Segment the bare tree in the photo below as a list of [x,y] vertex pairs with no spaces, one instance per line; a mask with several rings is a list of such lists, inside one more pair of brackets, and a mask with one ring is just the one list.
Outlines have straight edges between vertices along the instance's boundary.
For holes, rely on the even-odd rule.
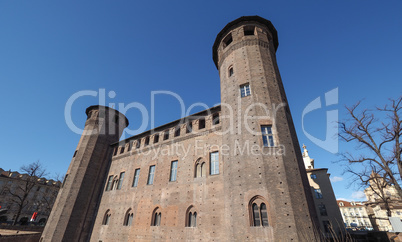
[[[347,171],[356,176],[360,182],[369,186],[370,177],[373,171],[381,176],[387,185],[394,185],[400,198],[402,195],[402,189],[398,182],[402,177],[401,145],[402,127],[402,95],[394,100],[390,98],[390,104],[383,107],[372,110],[366,109],[359,111],[360,102],[351,107],[346,107],[349,118],[345,121],[339,122],[340,130],[340,138],[347,142],[355,143],[357,149],[353,153],[347,152],[341,154],[349,164]],[[357,168],[353,164],[359,164],[365,169]],[[379,187],[384,186],[380,184]]]
[[11,201],[18,206],[17,213],[13,222],[14,226],[17,222],[22,210],[28,205],[29,201],[28,196],[34,187],[39,184],[38,179],[46,175],[46,171],[42,164],[38,161],[37,161],[25,166],[20,167],[21,174],[21,180],[15,187],[7,188],[7,192],[11,195]]
[[385,181],[390,180],[386,177],[388,176],[386,172],[379,173],[377,170],[375,165],[371,164],[369,167],[365,166],[363,170],[359,171],[353,170],[350,166],[346,171],[349,173],[354,175],[355,181],[358,185],[367,189],[372,192],[373,196],[372,198],[368,198],[366,205],[383,205],[389,218],[391,215],[391,209],[390,205],[391,205],[393,201],[391,195],[387,193],[390,184]]

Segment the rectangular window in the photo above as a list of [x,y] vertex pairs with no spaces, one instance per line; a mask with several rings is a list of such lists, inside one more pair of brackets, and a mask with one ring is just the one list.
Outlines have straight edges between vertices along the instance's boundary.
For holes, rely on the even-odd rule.
[[205,127],[205,119],[200,119],[199,122],[199,129],[204,129]]
[[121,189],[124,178],[125,172],[121,172],[119,178],[117,188],[117,190],[120,190]]
[[244,36],[247,36],[254,35],[255,27],[253,26],[245,26],[244,29]]
[[320,203],[318,207],[319,207],[320,215],[323,216],[328,216],[327,213],[326,207],[325,204]]
[[274,142],[272,130],[272,126],[270,125],[264,125],[266,126],[261,126],[261,130],[263,138],[263,143],[264,147],[272,147],[274,146]]
[[118,150],[118,147],[119,146],[115,147],[113,155],[115,155],[113,156],[117,155]]
[[132,144],[131,140],[128,144],[128,151],[131,151],[132,149]]
[[324,229],[325,232],[328,233],[331,231],[330,226],[330,222],[328,221],[323,221]]
[[124,151],[124,148],[126,147],[123,146],[121,147],[120,148],[120,153],[121,155]]
[[241,96],[242,97],[250,96],[251,94],[250,89],[250,85],[247,83],[248,84],[244,84],[240,86],[240,90]]
[[148,135],[145,139],[145,143],[144,146],[150,145],[149,144],[150,138]]
[[219,174],[219,152],[214,152],[210,153],[210,174],[213,175]]
[[164,132],[164,140],[170,139],[169,138],[169,130],[168,130]]
[[111,190],[113,179],[113,175],[109,176],[107,185],[106,190],[107,191]]
[[229,77],[230,77],[234,74],[234,70],[233,67],[230,67],[229,70]]
[[180,126],[178,127],[176,127],[175,132],[175,137],[181,136],[180,135]]
[[137,187],[140,173],[140,169],[136,169],[135,171],[134,178],[133,182],[132,187]]
[[316,179],[317,178],[316,174],[311,174],[310,177],[311,175],[311,179]]
[[170,181],[176,181],[177,175],[177,171],[178,161],[172,161],[171,164],[170,179]]
[[321,190],[322,189],[314,189],[315,195],[317,199],[322,199],[323,197]]
[[223,47],[225,48],[232,43],[233,40],[232,37],[231,33],[230,33],[224,38],[223,43]]
[[154,143],[158,143],[159,141],[159,134],[155,134],[154,139]]
[[186,132],[187,133],[191,133],[192,131],[192,121],[190,121],[187,123]]
[[147,183],[148,185],[152,185],[153,183],[155,171],[155,165],[151,166],[150,165],[148,179]]
[[213,122],[212,120],[213,125],[215,125],[219,124],[220,120],[219,119],[219,113],[217,113],[213,115]]
[[140,148],[141,144],[141,140],[140,139],[138,140],[137,141],[136,147],[137,149]]

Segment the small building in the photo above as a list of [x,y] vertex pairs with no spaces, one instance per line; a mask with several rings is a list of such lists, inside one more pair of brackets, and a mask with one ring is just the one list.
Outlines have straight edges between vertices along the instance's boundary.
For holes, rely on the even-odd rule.
[[339,208],[341,212],[343,221],[347,229],[360,230],[371,230],[373,229],[365,204],[362,202],[355,202],[353,201],[351,202],[343,200],[337,200]]
[[318,218],[321,231],[325,237],[329,238],[335,236],[333,235],[339,236],[343,234],[342,217],[338,208],[334,192],[329,178],[330,175],[327,168],[314,168],[314,159],[310,158],[307,150],[305,145],[303,145],[303,158],[306,169],[307,174],[309,183],[313,194],[316,211]]
[[[374,173],[371,175],[370,186],[364,190],[366,196],[368,201],[365,203],[367,210],[368,215],[370,218],[374,229],[380,231],[395,231],[390,221],[390,218],[393,217],[398,221],[402,220],[402,202],[400,197],[397,192],[396,188],[392,185],[388,185],[380,176]],[[383,191],[378,191],[378,187],[383,187]],[[374,183],[380,183],[380,186],[378,186]],[[401,232],[400,230],[395,232]],[[375,190],[374,192],[373,187]]]
[[[31,222],[35,222],[39,225],[45,225],[59,191],[61,183],[57,181],[40,178],[36,178],[35,186],[29,191],[26,204],[23,208],[19,216],[18,221],[21,225],[28,223],[31,219],[34,213],[36,213],[36,218]],[[0,168],[0,224],[13,222],[17,215],[19,205],[12,201],[16,198],[10,193],[16,194],[22,190],[18,187],[25,186],[28,175],[26,174],[21,174],[15,171],[5,171]]]

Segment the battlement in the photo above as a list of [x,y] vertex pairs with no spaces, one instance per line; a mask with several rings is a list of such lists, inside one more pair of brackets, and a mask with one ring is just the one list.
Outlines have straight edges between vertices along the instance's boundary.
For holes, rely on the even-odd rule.
[[113,156],[117,158],[122,156],[123,154],[132,153],[142,150],[152,149],[160,145],[169,144],[209,133],[221,129],[220,120],[220,114],[221,106],[219,105],[211,108],[174,121],[155,128],[131,137],[113,144]]

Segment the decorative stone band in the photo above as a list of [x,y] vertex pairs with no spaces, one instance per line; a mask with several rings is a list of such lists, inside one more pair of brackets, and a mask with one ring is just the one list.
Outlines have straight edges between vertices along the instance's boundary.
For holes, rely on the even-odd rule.
[[231,45],[227,47],[227,49],[222,55],[219,59],[218,67],[220,68],[222,61],[223,60],[230,54],[234,51],[242,47],[247,46],[257,45],[261,46],[265,48],[269,48],[269,43],[258,39],[252,39],[250,40],[244,40]]

